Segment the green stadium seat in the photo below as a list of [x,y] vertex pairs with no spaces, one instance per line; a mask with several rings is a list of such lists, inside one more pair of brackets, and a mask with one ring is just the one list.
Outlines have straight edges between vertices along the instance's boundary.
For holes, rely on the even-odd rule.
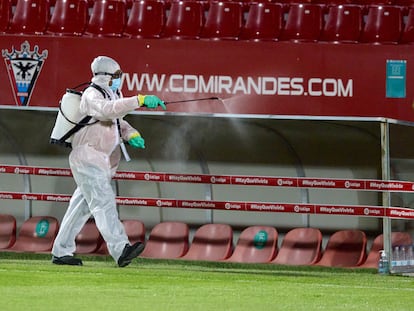
[[50,252],[53,246],[54,241],[58,232],[59,226],[58,220],[54,217],[50,216],[33,216],[25,221],[22,225],[19,231],[17,236],[16,241],[13,246],[8,249],[14,252],[28,252],[41,253]]
[[251,263],[267,263],[273,260],[277,253],[278,247],[278,232],[274,227],[266,226],[250,226],[242,231],[232,254],[228,259],[224,260],[230,262]]

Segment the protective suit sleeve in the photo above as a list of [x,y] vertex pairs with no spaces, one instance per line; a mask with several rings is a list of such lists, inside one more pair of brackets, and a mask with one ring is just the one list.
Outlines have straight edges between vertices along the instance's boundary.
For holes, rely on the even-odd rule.
[[122,119],[120,119],[121,133],[122,139],[126,141],[127,141],[137,134],[138,133],[139,135],[139,131],[138,131],[134,128],[126,121]]
[[82,114],[89,115],[98,120],[102,121],[111,120],[116,118],[120,118],[139,107],[139,104],[136,96],[116,99],[117,100],[111,100],[105,99],[101,93],[97,90],[92,88],[88,88],[83,94],[81,100],[80,107],[80,111]]

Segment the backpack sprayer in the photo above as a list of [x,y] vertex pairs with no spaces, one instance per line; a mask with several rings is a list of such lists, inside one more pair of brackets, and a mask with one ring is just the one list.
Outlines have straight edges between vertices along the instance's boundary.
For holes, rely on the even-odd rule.
[[[99,121],[95,120],[91,121],[92,117],[90,116],[86,116],[80,113],[79,109],[82,93],[88,87],[94,87],[102,93],[105,98],[106,96],[105,91],[97,85],[87,82],[89,83],[83,83],[71,89],[68,88],[59,103],[59,109],[53,129],[51,134],[50,141],[51,144],[57,144],[66,147],[71,147],[72,139],[73,134],[80,130],[82,127],[94,124]],[[88,86],[82,91],[78,91],[79,88],[86,85]]]

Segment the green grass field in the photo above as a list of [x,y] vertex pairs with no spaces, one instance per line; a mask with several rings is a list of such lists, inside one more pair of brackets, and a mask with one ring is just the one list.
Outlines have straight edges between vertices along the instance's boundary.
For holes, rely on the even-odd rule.
[[80,256],[84,261],[84,267],[57,266],[51,264],[49,255],[0,253],[0,311],[13,310],[152,310],[247,310],[254,311],[269,310],[414,310],[414,278],[399,276],[382,276],[377,274],[375,270],[347,269],[336,269],[317,267],[291,267],[266,264],[238,264],[169,260],[155,260],[139,258],[126,268],[118,268],[110,258],[102,257]]

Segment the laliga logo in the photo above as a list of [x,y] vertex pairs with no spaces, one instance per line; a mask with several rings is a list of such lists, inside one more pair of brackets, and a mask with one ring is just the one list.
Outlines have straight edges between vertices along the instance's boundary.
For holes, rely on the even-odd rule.
[[2,55],[4,59],[10,83],[12,87],[16,105],[27,106],[29,105],[30,98],[36,82],[42,68],[44,61],[48,55],[48,50],[43,50],[39,55],[37,44],[31,52],[30,50],[30,44],[25,40],[21,45],[21,50],[19,51],[12,47],[11,53],[7,50],[2,50]]

